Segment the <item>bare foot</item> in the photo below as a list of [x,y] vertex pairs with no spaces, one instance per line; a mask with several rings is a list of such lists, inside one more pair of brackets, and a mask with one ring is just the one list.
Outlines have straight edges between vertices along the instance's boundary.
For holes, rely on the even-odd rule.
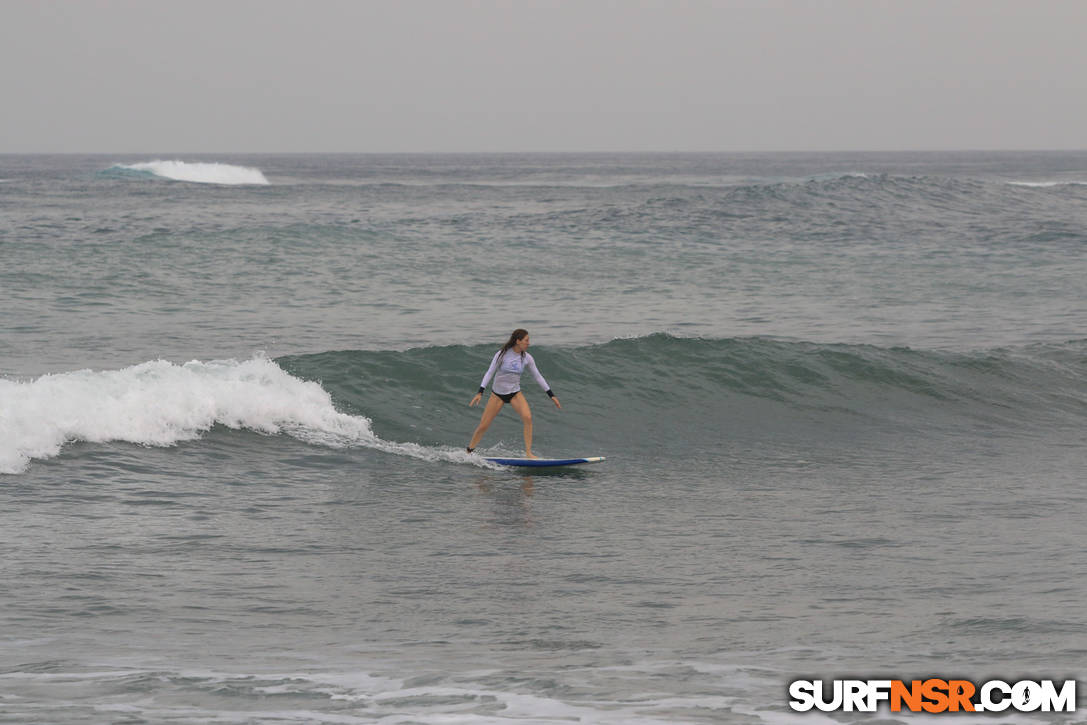
[[538,459],[539,457],[530,452],[526,452],[525,458],[532,459]]

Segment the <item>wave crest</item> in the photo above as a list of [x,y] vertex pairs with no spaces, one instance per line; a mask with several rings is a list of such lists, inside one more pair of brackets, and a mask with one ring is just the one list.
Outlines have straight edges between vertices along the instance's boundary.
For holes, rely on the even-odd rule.
[[1010,185],[1015,186],[1037,188],[1046,188],[1066,186],[1080,186],[1087,185],[1087,181],[1079,180],[1055,180],[1051,181],[1012,181],[1006,182]]
[[427,446],[383,440],[374,434],[369,417],[339,412],[322,384],[294,377],[273,361],[260,354],[248,360],[191,361],[180,365],[159,359],[117,370],[100,371],[84,370],[46,375],[30,381],[0,380],[0,399],[6,402],[0,413],[0,474],[22,473],[32,460],[56,457],[65,444],[80,441],[96,443],[122,442],[165,447],[196,439],[216,425],[259,432],[267,435],[286,434],[307,443],[337,448],[362,447],[428,461],[443,460],[497,468],[460,448]]
[[165,447],[197,438],[217,425],[269,435],[285,434],[314,445],[336,448],[363,447],[426,461],[452,461],[490,468],[497,467],[456,448],[426,446],[377,438],[368,417],[339,412],[322,384],[295,377],[271,360],[259,355],[249,360],[190,361],[182,365],[158,359],[112,371],[80,371],[47,375],[28,381],[0,379],[0,399],[5,403],[0,412],[0,474],[22,473],[32,460],[54,458],[67,443],[119,441]]
[[148,173],[155,176],[181,181],[227,185],[269,185],[268,180],[259,169],[220,163],[193,162],[157,160],[132,164],[118,164],[112,168],[116,169]]
[[27,383],[0,379],[0,396],[7,402],[5,413],[0,419],[0,473],[17,473],[25,469],[31,459],[56,456],[65,443],[77,441],[97,442],[122,441],[152,446],[167,446],[195,438],[217,424],[237,429],[245,428],[267,434],[285,432],[308,442],[337,446],[374,440],[368,418],[337,413],[328,394],[317,383],[296,380],[271,361],[258,356],[247,361],[190,362],[180,365],[160,360],[111,371],[84,370],[43,376]]

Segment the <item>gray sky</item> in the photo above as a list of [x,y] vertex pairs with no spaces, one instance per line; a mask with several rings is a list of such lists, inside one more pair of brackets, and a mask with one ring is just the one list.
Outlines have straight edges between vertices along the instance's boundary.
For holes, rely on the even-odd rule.
[[109,152],[113,153],[361,151],[652,151],[983,149],[1087,149],[1087,1],[843,0],[839,2],[629,1],[306,0],[82,0],[76,1],[0,0],[0,152]]

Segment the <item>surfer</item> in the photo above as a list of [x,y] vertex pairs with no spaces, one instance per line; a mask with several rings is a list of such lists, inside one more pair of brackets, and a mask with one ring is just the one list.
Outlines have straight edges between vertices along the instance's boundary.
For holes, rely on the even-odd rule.
[[526,458],[538,458],[532,452],[532,435],[533,429],[531,413],[527,400],[520,390],[520,376],[525,369],[529,370],[557,408],[561,409],[561,404],[537,368],[533,358],[527,351],[530,343],[528,331],[518,328],[511,335],[509,339],[495,355],[481,382],[479,390],[469,403],[471,408],[479,403],[490,379],[494,376],[492,394],[485,407],[480,421],[467,447],[467,452],[472,453],[482,437],[504,404],[509,403],[520,416],[523,423]]

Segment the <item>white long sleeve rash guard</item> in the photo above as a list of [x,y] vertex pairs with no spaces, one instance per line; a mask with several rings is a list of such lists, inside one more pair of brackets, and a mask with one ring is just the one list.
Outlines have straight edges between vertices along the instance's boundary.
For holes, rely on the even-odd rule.
[[550,387],[537,368],[533,358],[530,353],[519,354],[510,350],[504,352],[500,349],[494,357],[480,384],[480,393],[484,392],[489,381],[494,375],[493,392],[500,394],[510,394],[520,391],[520,378],[523,371],[527,369],[533,376],[539,385],[549,396],[554,397]]

